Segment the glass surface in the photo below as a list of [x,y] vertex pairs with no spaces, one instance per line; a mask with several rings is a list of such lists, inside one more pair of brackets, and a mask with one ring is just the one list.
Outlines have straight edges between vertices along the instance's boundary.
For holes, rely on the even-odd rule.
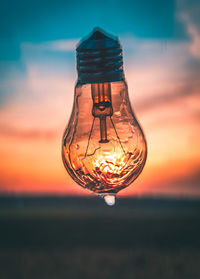
[[142,170],[146,161],[147,149],[145,138],[131,107],[128,95],[127,86],[124,81],[101,84],[84,84],[86,85],[76,84],[74,102],[72,113],[67,127],[64,133],[62,147],[62,155],[64,164],[71,177],[80,185],[98,194],[116,193],[120,190],[126,187],[135,180]]

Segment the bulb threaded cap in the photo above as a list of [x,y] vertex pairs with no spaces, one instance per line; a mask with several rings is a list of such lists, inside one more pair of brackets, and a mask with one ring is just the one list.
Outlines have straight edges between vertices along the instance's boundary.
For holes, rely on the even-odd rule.
[[106,34],[105,32],[98,28],[95,28],[90,36],[86,39],[81,41],[78,45],[76,50],[77,54],[77,60],[78,82],[83,84],[88,83],[98,83],[119,81],[124,79],[123,65],[122,52],[121,46],[118,39]]

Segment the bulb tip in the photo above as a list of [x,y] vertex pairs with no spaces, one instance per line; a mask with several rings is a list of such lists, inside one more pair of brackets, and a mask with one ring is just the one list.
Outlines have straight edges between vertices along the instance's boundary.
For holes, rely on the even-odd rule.
[[115,200],[115,195],[104,195],[103,198],[106,204],[110,206],[114,206],[115,204],[116,198]]
[[105,33],[101,28],[97,27],[96,26],[93,30],[92,36],[89,38],[97,40],[102,39],[105,37]]

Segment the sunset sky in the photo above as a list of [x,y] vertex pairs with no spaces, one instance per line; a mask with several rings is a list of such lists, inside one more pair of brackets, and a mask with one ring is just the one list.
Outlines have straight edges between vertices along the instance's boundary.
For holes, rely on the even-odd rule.
[[7,1],[2,4],[0,22],[0,185],[0,194],[31,193],[83,195],[90,193],[74,183],[65,170],[61,157],[61,139],[72,109],[76,72],[75,48],[78,41],[92,31],[94,27],[98,26],[110,33],[118,36],[123,48],[125,74],[129,89],[129,94],[132,105],[146,135],[148,146],[148,157],[146,165],[140,177],[129,187],[121,192],[120,195],[152,195],[200,197],[200,16],[200,2],[196,1],[122,0],[110,0],[60,1],[20,0],[11,2]]

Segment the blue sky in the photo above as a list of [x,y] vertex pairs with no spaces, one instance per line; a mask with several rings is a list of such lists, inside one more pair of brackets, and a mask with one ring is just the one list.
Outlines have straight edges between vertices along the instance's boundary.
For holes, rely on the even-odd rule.
[[40,42],[63,39],[80,38],[84,35],[88,34],[95,26],[99,26],[105,29],[109,32],[120,35],[127,34],[131,34],[139,38],[151,38],[174,39],[180,39],[186,36],[181,23],[177,21],[175,17],[177,6],[173,0],[164,1],[156,0],[150,0],[146,1],[137,0],[133,1],[129,0],[99,0],[94,1],[90,0],[80,1],[58,1],[50,0],[46,1],[32,0],[28,1],[24,0],[5,1],[1,3],[1,26],[0,30],[1,46],[0,56],[2,60],[16,60],[20,59],[20,42]]
[[[43,1],[37,0],[33,0],[27,1],[25,0],[13,1],[5,1],[1,3],[0,20],[0,79],[3,83],[10,77],[22,76],[27,74],[26,64],[24,60],[24,55],[22,47],[24,43],[43,43],[51,41],[79,39],[88,34],[94,27],[99,26],[109,32],[120,37],[134,37],[140,39],[159,40],[164,44],[171,41],[190,41],[190,37],[185,27],[185,23],[180,18],[180,13],[186,11],[190,18],[194,22],[195,26],[199,26],[199,18],[198,14],[199,6],[198,1],[177,1],[171,0],[167,1],[155,0],[109,0],[61,1],[47,0]],[[38,59],[47,65],[50,60],[60,68],[61,64],[65,67],[67,63],[75,64],[75,54],[72,49],[70,53],[58,52],[50,50],[39,54],[31,52],[29,59]],[[5,92],[8,91],[4,86],[5,91],[0,88],[0,103],[10,95],[5,96]],[[125,51],[125,57],[128,56],[128,51]]]

